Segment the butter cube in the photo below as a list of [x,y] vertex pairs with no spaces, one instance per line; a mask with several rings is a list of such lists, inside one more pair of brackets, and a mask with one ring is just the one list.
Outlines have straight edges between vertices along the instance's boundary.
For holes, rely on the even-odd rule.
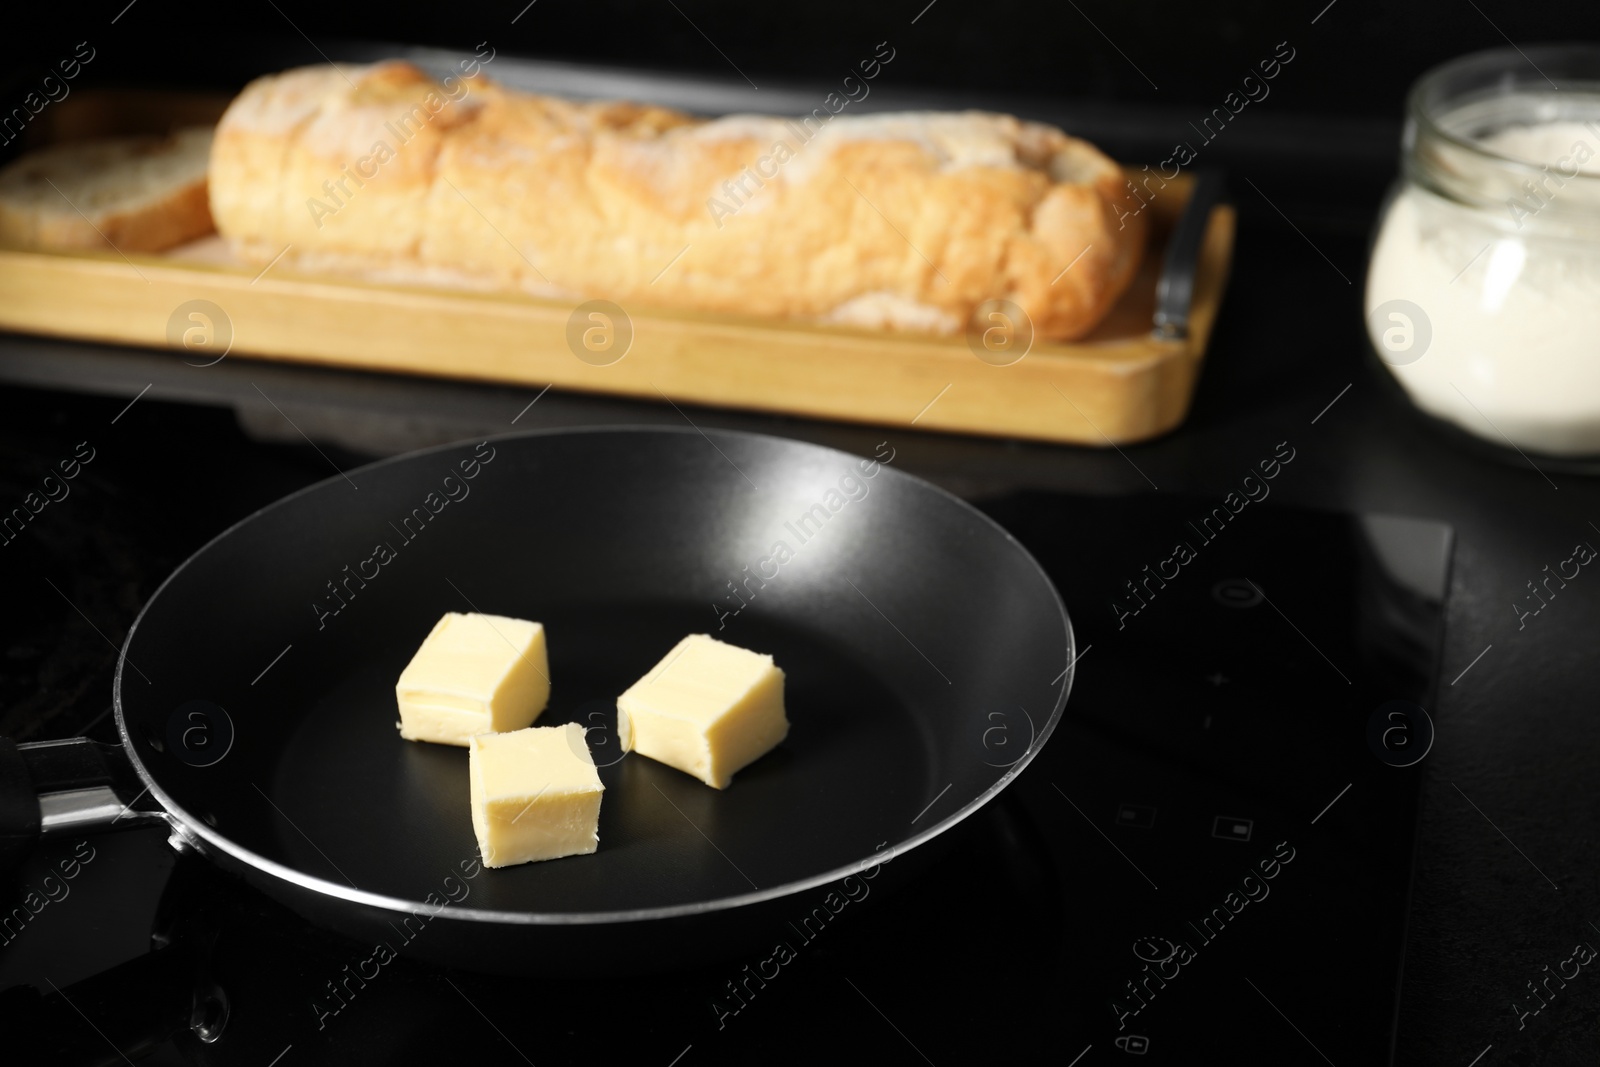
[[472,822],[484,864],[490,868],[596,852],[598,819],[603,788],[580,725],[571,723],[560,726],[538,727],[474,736],[468,744]]
[[727,788],[732,775],[772,749],[788,735],[783,698],[784,673],[770,657],[730,645],[702,633],[685,637],[654,668],[618,698],[618,731],[621,750],[638,752],[698,778],[717,789]]
[[450,613],[440,618],[400,676],[396,688],[400,717],[398,728],[402,738],[463,746],[476,734],[517,730],[532,724],[548,703],[550,684],[544,629],[540,623],[494,615]]

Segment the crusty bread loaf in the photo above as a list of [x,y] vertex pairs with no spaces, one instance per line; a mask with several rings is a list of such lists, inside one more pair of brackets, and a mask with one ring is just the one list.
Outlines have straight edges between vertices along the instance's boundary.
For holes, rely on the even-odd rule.
[[24,156],[0,172],[0,243],[22,248],[66,250],[115,249],[125,253],[161,251],[213,231],[206,181],[212,130],[193,127],[166,137],[132,137],[61,143]]
[[587,299],[943,333],[963,331],[988,300],[1010,299],[1027,311],[1038,338],[1070,339],[1090,331],[1128,285],[1142,252],[1144,219],[1123,209],[1120,168],[1091,146],[1048,126],[987,113],[909,113],[784,120],[744,115],[706,121],[658,107],[618,103],[581,103],[505,90],[483,78],[436,81],[408,63],[391,62],[365,67],[307,68],[257,80],[232,103],[218,127],[212,155],[211,198],[219,230],[242,258],[262,264],[279,255],[299,268]]

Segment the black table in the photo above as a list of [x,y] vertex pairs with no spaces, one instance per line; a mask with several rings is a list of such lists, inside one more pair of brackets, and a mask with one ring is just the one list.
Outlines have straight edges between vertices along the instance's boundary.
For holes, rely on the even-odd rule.
[[[1538,1001],[1530,990],[1583,942],[1600,944],[1600,892],[1589,847],[1600,838],[1600,807],[1588,798],[1600,737],[1594,694],[1600,666],[1592,652],[1600,624],[1600,580],[1580,574],[1537,616],[1520,621],[1514,604],[1580,541],[1600,540],[1600,481],[1581,473],[1461,446],[1404,404],[1367,348],[1359,312],[1368,228],[1393,155],[1392,126],[1355,130],[1347,175],[1292,187],[1293,165],[1240,151],[1231,161],[1242,224],[1232,283],[1192,411],[1183,428],[1161,440],[1116,451],[965,438],[687,408],[697,424],[791,435],[863,453],[892,437],[900,466],[976,499],[1028,488],[1103,494],[1185,493],[1220,496],[1280,441],[1291,442],[1298,459],[1274,487],[1279,501],[1321,508],[1423,517],[1451,524],[1457,538],[1434,746],[1427,760],[1399,1035],[1398,1063],[1480,1063],[1593,1062],[1600,1057],[1600,999],[1586,993],[1587,969]],[[570,395],[506,388],[367,376],[230,359],[210,369],[186,368],[176,356],[6,335],[0,339],[0,404],[31,433],[83,439],[74,426],[92,418],[94,447],[114,451],[117,435],[140,425],[132,413],[108,421],[138,395],[158,427],[161,399],[236,406],[246,427],[287,445],[280,478],[241,488],[206,459],[204,439],[166,442],[173,499],[149,502],[153,521],[172,521],[187,493],[222,493],[236,513],[358,458],[515,427],[681,422],[684,416],[667,406]],[[89,609],[115,641],[140,605],[88,598]],[[1283,949],[1315,967],[1317,930]],[[175,527],[174,552],[197,545],[213,532]],[[321,453],[306,448],[301,432],[319,441]]]

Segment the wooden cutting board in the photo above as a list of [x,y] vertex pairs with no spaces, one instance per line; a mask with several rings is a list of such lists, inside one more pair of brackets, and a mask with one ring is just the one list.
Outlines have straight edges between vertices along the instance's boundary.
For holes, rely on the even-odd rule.
[[[281,266],[248,269],[194,247],[159,256],[0,250],[0,329],[178,350],[193,365],[220,358],[262,358],[377,371],[529,385],[936,430],[1107,446],[1145,440],[1177,427],[1187,412],[1228,273],[1234,234],[1234,212],[1224,205],[1211,209],[1201,242],[1186,336],[1156,337],[1151,327],[1165,244],[1190,200],[1194,183],[1182,175],[1151,201],[1152,243],[1131,289],[1090,337],[1068,344],[1036,343],[1012,363],[1019,339],[998,334],[999,355],[966,338],[927,338],[773,320],[631,307],[625,320],[593,317],[570,303],[512,294],[487,294],[299,275]],[[124,96],[114,122],[73,119],[72,136],[151,124],[126,120],[131,107]]]

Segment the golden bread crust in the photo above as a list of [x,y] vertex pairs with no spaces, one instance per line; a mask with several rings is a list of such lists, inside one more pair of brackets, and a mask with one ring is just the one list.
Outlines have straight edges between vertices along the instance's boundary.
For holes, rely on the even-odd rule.
[[143,136],[60,143],[26,155],[0,172],[0,243],[21,248],[73,251],[159,252],[211,232],[206,163],[211,131],[192,127],[165,137]]
[[1124,210],[1121,169],[1090,145],[1046,125],[980,112],[881,114],[788,121],[755,115],[702,120],[665,108],[637,104],[576,102],[512,91],[478,77],[454,82],[454,95],[415,67],[393,61],[362,68],[307,68],[255,81],[233,102],[218,128],[212,156],[212,208],[219,229],[241,256],[263,263],[288,247],[287,261],[303,266],[575,298],[943,333],[963,331],[990,300],[1012,300],[1027,312],[1039,339],[1071,339],[1091,330],[1131,282],[1144,246],[1144,217]]

